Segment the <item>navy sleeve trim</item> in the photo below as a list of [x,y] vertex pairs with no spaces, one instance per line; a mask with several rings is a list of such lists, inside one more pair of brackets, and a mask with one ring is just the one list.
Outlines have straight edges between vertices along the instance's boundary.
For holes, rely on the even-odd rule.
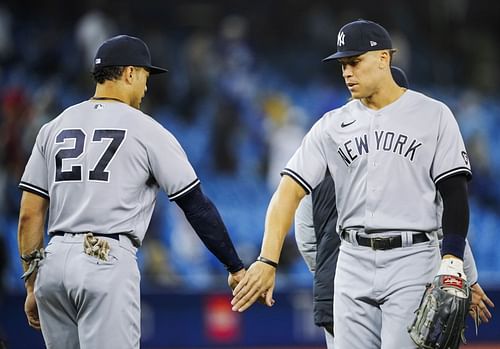
[[312,192],[312,188],[302,177],[292,170],[287,168],[285,168],[285,169],[281,171],[281,175],[287,175],[291,177],[293,179],[305,190],[308,195]]
[[200,184],[200,180],[197,178],[192,182],[182,189],[173,194],[168,196],[168,197],[170,201],[174,201],[179,198],[191,191],[191,190],[199,184]]
[[469,181],[472,177],[472,173],[470,169],[466,167],[457,167],[459,168],[452,169],[445,172],[439,175],[434,179],[434,183],[436,184],[440,181],[451,176],[461,173],[465,174]]
[[45,190],[39,187],[26,182],[21,181],[19,185],[19,188],[25,191],[32,192],[30,193],[36,194],[43,197],[47,199],[50,199],[48,191]]

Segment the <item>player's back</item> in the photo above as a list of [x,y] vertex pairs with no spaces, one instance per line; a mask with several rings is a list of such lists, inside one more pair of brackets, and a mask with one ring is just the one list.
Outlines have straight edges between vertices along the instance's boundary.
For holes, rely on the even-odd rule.
[[[162,166],[170,166],[175,173],[175,155],[186,156],[173,136],[150,117],[126,104],[115,101],[104,101],[90,100],[68,108],[59,116],[44,126],[39,133],[35,149],[41,152],[47,168],[47,190],[50,201],[49,231],[65,231],[76,232],[91,231],[103,233],[132,232],[142,240],[153,210],[156,194],[159,188],[154,176],[155,166],[160,160],[159,153],[163,151],[165,155]],[[27,174],[27,182],[36,186],[37,180]],[[43,180],[39,186],[44,189]]]

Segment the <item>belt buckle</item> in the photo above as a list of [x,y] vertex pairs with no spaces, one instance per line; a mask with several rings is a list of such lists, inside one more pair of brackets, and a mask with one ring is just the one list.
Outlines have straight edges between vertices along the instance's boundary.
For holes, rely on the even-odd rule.
[[370,238],[370,247],[374,250],[386,250],[391,248],[390,243],[390,238],[374,237],[376,238]]

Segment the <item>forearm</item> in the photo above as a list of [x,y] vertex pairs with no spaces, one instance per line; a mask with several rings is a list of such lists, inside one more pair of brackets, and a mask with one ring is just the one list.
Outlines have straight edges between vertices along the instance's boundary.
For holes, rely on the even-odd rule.
[[[48,202],[47,200],[31,193],[24,192],[22,197],[21,202],[18,226],[18,247],[20,256],[27,255],[43,247],[44,243],[44,229],[46,213]],[[28,290],[32,291],[36,274],[36,272],[26,280],[25,285]],[[30,264],[23,261],[23,270],[26,271]]]
[[277,190],[274,194],[271,200],[266,214],[265,229],[261,251],[261,256],[276,262],[278,262],[283,244],[285,238],[291,226],[295,212],[300,201],[305,194],[304,190],[292,179],[285,175],[282,178]]
[[441,194],[443,201],[443,212],[442,223],[443,235],[442,252],[443,256],[450,255],[463,259],[463,255],[465,246],[465,240],[467,233],[469,221],[469,211],[467,193],[467,184],[465,175],[457,175],[446,179],[438,184],[438,188]]
[[204,195],[199,186],[183,197],[175,201],[183,211],[187,219],[199,237],[212,254],[213,254],[225,265],[227,270],[232,273],[236,272],[244,268],[244,266],[237,253],[232,242],[222,219],[218,211],[212,202]]

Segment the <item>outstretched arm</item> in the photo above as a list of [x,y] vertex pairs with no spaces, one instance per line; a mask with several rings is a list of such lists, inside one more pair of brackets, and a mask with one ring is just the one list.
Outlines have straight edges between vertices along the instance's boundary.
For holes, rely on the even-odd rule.
[[269,204],[266,216],[265,229],[260,257],[272,263],[263,262],[258,260],[251,265],[244,277],[235,289],[233,293],[234,297],[231,303],[234,311],[242,312],[252,305],[258,298],[264,294],[266,295],[266,304],[271,307],[273,303],[272,294],[274,289],[276,268],[270,264],[278,263],[284,240],[291,226],[295,211],[300,201],[306,195],[305,191],[300,185],[287,175],[283,175],[280,183]]
[[199,184],[189,192],[176,200],[175,201],[183,211],[187,219],[197,234],[208,249],[224,264],[226,268],[232,275],[244,269],[244,266],[236,251],[221,217],[217,209],[211,201],[204,195]]

